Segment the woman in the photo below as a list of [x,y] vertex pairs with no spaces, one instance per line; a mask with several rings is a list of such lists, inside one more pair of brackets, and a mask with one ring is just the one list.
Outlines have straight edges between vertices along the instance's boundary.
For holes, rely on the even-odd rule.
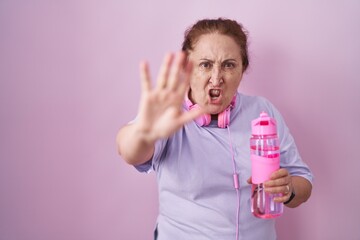
[[[250,210],[250,197],[251,169],[249,140],[251,133],[251,120],[256,119],[261,111],[265,111],[277,120],[281,151],[281,168],[272,174],[270,180],[265,183],[266,192],[282,194],[275,201],[286,203],[287,207],[297,207],[310,197],[312,185],[312,174],[300,157],[293,139],[281,116],[271,103],[264,98],[244,95],[237,91],[243,75],[248,66],[247,37],[241,25],[234,21],[220,18],[200,20],[186,31],[182,51],[175,56],[171,54],[166,55],[158,77],[156,87],[151,88],[148,63],[141,63],[142,93],[138,115],[135,121],[123,127],[119,132],[117,138],[119,153],[125,161],[134,166],[140,171],[154,170],[157,174],[160,204],[156,235],[157,239],[257,239],[276,239],[274,220],[265,220],[253,217]],[[239,189],[234,189],[232,181],[233,174],[237,174],[239,181]]]

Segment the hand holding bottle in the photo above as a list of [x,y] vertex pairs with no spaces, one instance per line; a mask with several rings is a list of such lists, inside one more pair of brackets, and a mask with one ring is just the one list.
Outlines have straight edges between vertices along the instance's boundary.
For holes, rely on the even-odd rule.
[[[273,198],[275,202],[285,202],[289,200],[292,190],[293,192],[293,187],[291,179],[292,178],[288,171],[284,168],[281,168],[276,171],[272,173],[269,180],[264,183],[265,191],[272,194],[276,194],[279,193],[283,195],[281,196]],[[251,177],[247,180],[248,184],[252,184],[252,180]]]
[[265,192],[278,195],[278,196],[274,198],[274,201],[277,202],[282,203],[288,201],[290,197],[293,190],[292,182],[291,180],[291,176],[288,171],[284,168],[282,168],[272,173],[270,177],[270,180],[266,181],[264,185],[265,187]]

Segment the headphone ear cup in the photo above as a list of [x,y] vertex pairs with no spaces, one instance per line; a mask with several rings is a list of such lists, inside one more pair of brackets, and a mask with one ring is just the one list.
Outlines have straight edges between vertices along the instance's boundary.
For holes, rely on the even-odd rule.
[[218,127],[222,128],[226,128],[229,125],[230,121],[230,112],[231,108],[229,107],[222,112],[218,114]]
[[206,126],[210,124],[211,120],[211,116],[207,114],[204,114],[202,115],[195,120],[199,126]]
[[[210,124],[211,120],[211,115],[207,114],[204,114],[195,119],[195,122],[200,126],[206,126]],[[201,108],[196,104],[194,105],[192,105],[189,109],[189,110]]]

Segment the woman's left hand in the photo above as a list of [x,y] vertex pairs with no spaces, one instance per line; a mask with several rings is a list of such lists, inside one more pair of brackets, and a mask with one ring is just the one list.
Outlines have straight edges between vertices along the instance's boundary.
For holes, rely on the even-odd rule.
[[282,196],[274,198],[274,201],[279,202],[286,202],[290,197],[293,190],[292,179],[292,178],[288,171],[284,168],[280,168],[280,169],[272,173],[269,180],[265,182],[265,191],[269,193],[280,193],[283,195]]

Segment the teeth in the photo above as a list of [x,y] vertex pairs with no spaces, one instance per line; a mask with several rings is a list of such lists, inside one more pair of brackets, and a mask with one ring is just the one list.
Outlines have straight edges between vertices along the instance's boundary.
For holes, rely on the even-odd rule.
[[216,89],[211,89],[210,92],[209,91],[211,97],[219,97],[220,95],[220,90]]

